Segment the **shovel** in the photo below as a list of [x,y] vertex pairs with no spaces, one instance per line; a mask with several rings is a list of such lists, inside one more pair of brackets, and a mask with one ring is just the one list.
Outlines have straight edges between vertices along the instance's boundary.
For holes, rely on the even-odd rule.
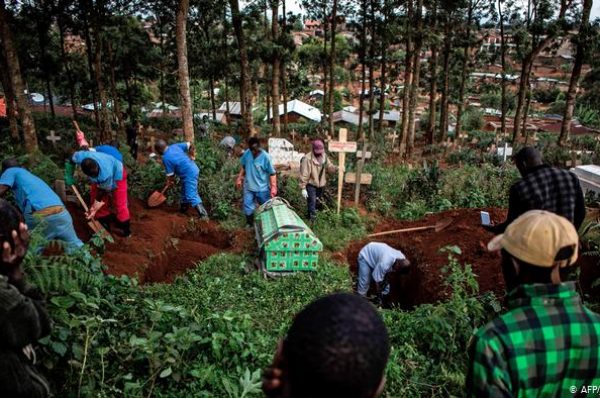
[[[106,237],[111,236],[99,222],[93,218],[88,221],[88,225],[94,233],[99,233],[101,236]],[[83,199],[77,188],[73,185],[71,187],[76,196],[83,207],[86,213],[89,212],[89,208]]]
[[156,191],[152,193],[148,199],[147,203],[148,207],[152,208],[157,207],[164,203],[167,199],[165,195],[164,195],[170,186],[170,184],[166,184],[162,191]]
[[454,219],[452,218],[446,218],[439,221],[433,226],[428,226],[408,228],[388,231],[371,234],[366,237],[370,237],[368,238],[382,236],[399,233],[408,232],[421,231],[433,229],[437,232],[439,232],[445,229],[453,223]]

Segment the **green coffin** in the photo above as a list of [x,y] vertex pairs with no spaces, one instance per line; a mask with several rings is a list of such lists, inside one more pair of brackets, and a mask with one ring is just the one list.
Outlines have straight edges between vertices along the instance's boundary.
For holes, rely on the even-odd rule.
[[259,208],[255,215],[255,229],[257,242],[264,262],[265,269],[270,272],[311,271],[315,270],[318,264],[319,252],[323,250],[323,245],[313,232],[285,201],[276,197]]

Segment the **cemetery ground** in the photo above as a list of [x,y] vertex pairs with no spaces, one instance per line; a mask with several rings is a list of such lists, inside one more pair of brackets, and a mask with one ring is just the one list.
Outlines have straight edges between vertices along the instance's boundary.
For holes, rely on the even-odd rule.
[[[126,155],[125,161],[130,171],[130,197],[133,237],[109,242],[90,236],[80,208],[69,203],[78,233],[88,241],[93,257],[83,253],[70,257],[27,254],[26,267],[30,280],[45,293],[55,325],[52,335],[42,341],[41,362],[58,396],[199,397],[260,397],[260,371],[270,362],[278,339],[283,337],[294,315],[314,298],[334,291],[352,291],[358,251],[367,241],[380,240],[404,251],[416,266],[406,277],[392,280],[392,300],[381,312],[391,334],[392,352],[387,371],[386,397],[413,396],[441,397],[463,395],[468,342],[472,332],[502,310],[504,291],[499,258],[484,249],[491,236],[480,227],[479,210],[489,211],[495,223],[504,219],[509,185],[519,176],[513,167],[488,154],[487,136],[479,136],[477,144],[470,138],[462,148],[418,146],[419,159],[408,164],[401,159],[387,139],[367,143],[372,156],[361,165],[363,174],[371,176],[370,183],[361,186],[358,208],[354,206],[356,180],[342,184],[341,209],[337,215],[338,174],[332,176],[324,208],[312,228],[325,246],[317,271],[276,278],[266,278],[252,267],[257,252],[254,231],[244,228],[240,210],[240,194],[233,186],[239,166],[236,158],[229,159],[217,146],[218,138],[197,141],[197,161],[201,168],[200,192],[214,219],[205,223],[177,213],[177,188],[168,192],[168,203],[157,209],[145,208],[144,199],[165,182],[161,165],[145,156],[139,165]],[[45,150],[50,156],[18,154],[34,172],[50,182],[61,176],[59,151],[50,146]],[[294,171],[282,171],[278,191],[305,218],[305,207]],[[598,297],[596,256],[583,257],[581,283],[588,300]],[[454,220],[443,232],[424,231],[369,238],[367,234],[398,229],[433,225],[447,218]],[[586,236],[586,252],[598,251],[597,223]],[[355,173],[360,163],[355,153],[346,153],[346,171]],[[551,160],[565,161],[571,157],[550,155]],[[301,139],[295,139],[300,150],[307,144]]]

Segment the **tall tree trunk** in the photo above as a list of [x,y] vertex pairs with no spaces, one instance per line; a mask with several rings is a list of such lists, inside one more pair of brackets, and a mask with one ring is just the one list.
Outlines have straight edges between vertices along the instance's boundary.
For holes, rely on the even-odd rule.
[[50,61],[48,56],[47,47],[48,40],[47,36],[47,32],[48,28],[45,24],[41,17],[37,22],[38,43],[40,47],[41,63],[41,69],[43,77],[44,82],[46,87],[46,94],[47,96],[52,118],[56,117],[54,102],[51,84],[51,77],[48,69]]
[[[279,107],[280,101],[280,91],[279,86],[281,77],[280,72],[281,62],[279,53],[277,52],[274,56],[272,64],[272,87],[271,91],[272,97],[272,134],[278,138],[281,134]],[[271,34],[273,42],[277,45],[279,37],[278,5],[279,0],[276,0],[272,2],[271,12],[272,14]]]
[[371,32],[371,42],[369,48],[369,119],[369,138],[373,140],[374,130],[374,91],[375,85],[374,74],[375,52],[375,41],[376,32],[374,23],[375,19],[375,10],[374,3],[375,2],[371,1],[371,21],[372,25]]
[[211,109],[213,121],[216,121],[216,108],[215,97],[214,90],[215,92],[214,82],[214,78],[211,76],[209,79],[210,98],[211,104]]
[[108,108],[108,101],[104,85],[102,69],[102,37],[100,31],[100,25],[98,20],[94,29],[95,33],[95,53],[94,70],[97,89],[100,100],[100,142],[107,142],[112,139],[111,126]]
[[239,0],[229,0],[230,5],[232,12],[232,20],[237,41],[240,61],[241,79],[241,94],[243,106],[243,120],[244,132],[248,135],[253,135],[254,131],[252,111],[252,88],[250,72],[250,64],[249,60],[245,34],[242,24],[242,19],[239,8]]
[[362,0],[362,14],[361,37],[361,91],[359,97],[359,118],[358,135],[361,140],[365,139],[363,121],[364,123],[364,95],[366,88],[366,68],[367,70],[366,62],[367,40],[367,0]]
[[[429,112],[428,128],[426,136],[427,136],[427,144],[432,145],[434,141],[434,137],[436,128],[436,116],[437,78],[438,56],[437,45],[431,45],[431,57],[429,61],[430,83]],[[434,33],[437,28],[437,2],[434,1],[431,20],[432,26],[431,28]]]
[[440,106],[440,126],[439,141],[441,142],[445,141],[447,136],[449,123],[449,112],[450,82],[449,84],[450,76],[450,61],[452,46],[452,36],[450,22],[450,16],[448,15],[445,24],[444,50],[443,55],[443,73],[442,94]]
[[470,43],[471,39],[471,29],[473,9],[474,7],[473,0],[469,1],[467,21],[466,32],[466,43],[463,51],[463,55],[459,91],[459,95],[456,118],[456,138],[459,138],[462,130],[462,119],[465,102],[465,94],[466,84],[468,77],[468,65],[470,57],[471,45]]
[[498,0],[498,8],[500,23],[501,45],[501,65],[502,69],[501,84],[501,135],[503,139],[506,139],[506,120],[508,111],[507,90],[507,84],[508,82],[506,77],[507,69],[506,57],[507,53],[506,38],[504,26],[504,13],[502,7],[502,0]]
[[383,6],[384,8],[384,32],[381,41],[382,45],[381,50],[381,68],[380,85],[381,90],[379,98],[379,117],[378,132],[380,136],[382,136],[383,130],[383,123],[385,112],[385,88],[386,84],[387,62],[387,33],[385,30],[387,28],[388,16],[388,5],[386,0]]
[[66,73],[69,89],[69,94],[73,115],[73,119],[77,121],[77,107],[75,91],[75,85],[73,77],[73,73],[70,66],[69,56],[66,51],[65,47],[64,36],[65,34],[64,23],[59,16],[57,23],[59,31],[62,63]]
[[[521,65],[521,80],[519,86],[517,105],[514,120],[514,127],[512,139],[513,146],[516,142],[517,137],[521,135],[521,129],[523,121],[523,114],[526,103],[526,95],[529,88],[529,81],[533,63],[537,57],[545,48],[549,46],[552,42],[560,33],[562,29],[554,29],[546,35],[535,45],[532,48],[530,52],[523,57]],[[563,21],[567,10],[571,4],[571,2],[567,0],[560,0],[560,7],[556,22]]]
[[[284,118],[283,116],[284,124],[284,135],[288,135],[288,109],[287,104],[288,100],[287,85],[287,67],[286,63],[284,59],[282,59],[281,64],[281,68],[282,74],[281,83],[283,102]],[[287,36],[287,25],[286,4],[285,0],[282,3],[282,12],[283,16],[282,25],[283,34]]]
[[[329,80],[328,76],[327,38],[328,32],[327,9],[327,4],[328,3],[324,2],[323,13],[323,52],[322,56],[323,76],[323,95],[321,107],[321,111],[323,116],[327,115],[327,111],[328,109],[327,105],[328,95],[328,86]],[[323,123],[327,120],[323,117],[322,122]]]
[[[81,4],[83,4],[85,8],[82,15],[83,23],[83,28],[88,68],[90,82],[94,82],[95,77],[94,66],[93,44],[90,33],[89,17],[88,13],[91,12],[92,5],[87,1]],[[91,92],[93,104],[93,110],[95,123],[97,128],[100,129],[101,125],[100,116],[98,106],[98,96],[95,84],[91,84]]]
[[184,140],[194,142],[194,129],[193,122],[192,103],[190,91],[190,84],[188,63],[187,50],[187,22],[189,6],[189,0],[179,0],[176,19],[176,42],[177,52],[178,70],[179,86],[183,124]]
[[408,138],[408,113],[410,98],[410,94],[412,82],[412,73],[413,69],[412,65],[413,55],[413,51],[412,29],[411,25],[413,21],[414,13],[414,5],[413,0],[407,0],[407,18],[405,26],[406,32],[406,51],[405,60],[404,83],[402,106],[401,125],[401,135],[400,142],[406,146]]
[[12,33],[9,24],[9,19],[4,0],[0,0],[0,32],[5,53],[11,87],[16,100],[24,134],[25,148],[28,152],[34,152],[38,150],[38,145],[35,124],[29,108],[27,96],[24,91],[24,85],[21,73],[18,56],[14,43]]
[[417,26],[414,44],[414,52],[412,64],[413,70],[412,74],[413,76],[411,87],[409,107],[408,126],[407,156],[412,157],[414,151],[415,133],[415,113],[419,95],[420,73],[421,66],[420,61],[420,55],[422,46],[423,34],[423,20],[422,16],[423,0],[417,0],[416,20]]
[[4,55],[0,50],[0,72],[1,82],[4,89],[6,109],[6,113],[9,123],[9,129],[11,137],[14,142],[19,142],[20,137],[17,116],[17,110],[15,104],[15,98],[8,71],[8,67]]
[[577,40],[577,45],[576,54],[570,80],[569,86],[566,97],[566,105],[559,138],[558,145],[565,146],[570,138],[571,126],[575,105],[576,98],[580,80],[582,67],[587,52],[589,47],[588,40],[590,28],[589,22],[593,0],[584,0],[579,32]]
[[338,0],[333,0],[332,10],[331,25],[331,41],[329,59],[329,70],[330,76],[328,108],[328,113],[329,133],[332,137],[334,134],[334,122],[333,118],[334,108],[335,76],[335,68],[336,46],[337,13],[338,4]]
[[121,110],[119,97],[118,96],[116,83],[115,70],[114,66],[115,62],[113,55],[112,48],[110,41],[107,44],[107,54],[110,61],[110,83],[111,93],[113,104],[113,112],[118,124],[118,131],[121,137],[126,137],[125,124],[123,118],[123,114]]
[[226,121],[228,125],[230,122],[230,114],[229,95],[229,87],[227,78],[225,78],[225,105],[226,111],[225,109],[226,115]]

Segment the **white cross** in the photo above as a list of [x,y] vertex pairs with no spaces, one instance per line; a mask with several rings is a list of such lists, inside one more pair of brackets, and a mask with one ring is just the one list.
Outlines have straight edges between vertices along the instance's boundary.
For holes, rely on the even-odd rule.
[[47,140],[51,142],[53,146],[56,146],[56,142],[61,140],[61,137],[57,135],[56,134],[54,130],[50,130],[50,134],[47,136],[46,137]]

